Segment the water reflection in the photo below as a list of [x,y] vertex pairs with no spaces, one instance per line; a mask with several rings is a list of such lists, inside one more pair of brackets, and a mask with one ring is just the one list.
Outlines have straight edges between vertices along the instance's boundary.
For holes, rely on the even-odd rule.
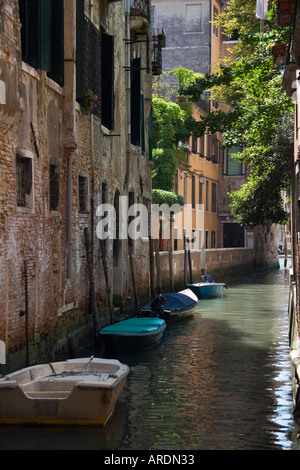
[[292,383],[289,356],[287,313],[289,281],[286,268],[236,284],[230,285],[224,299],[201,301],[193,318],[183,323],[168,326],[160,346],[154,349],[136,354],[119,356],[120,360],[131,366],[131,370],[112,419],[105,428],[74,428],[46,429],[0,428],[0,448],[131,450],[249,450],[280,449],[289,450],[298,448],[297,433],[291,414],[292,402]]

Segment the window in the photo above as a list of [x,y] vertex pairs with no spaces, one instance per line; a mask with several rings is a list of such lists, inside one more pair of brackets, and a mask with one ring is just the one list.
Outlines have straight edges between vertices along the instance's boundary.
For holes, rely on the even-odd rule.
[[186,174],[184,177],[184,203],[187,204],[188,202],[188,178]]
[[213,231],[211,231],[211,248],[216,248],[216,233],[213,229]]
[[206,249],[209,248],[209,232],[207,229],[205,232],[205,247]]
[[141,110],[142,106],[141,87],[141,61],[139,58],[131,60],[131,143],[134,145],[141,145]]
[[209,181],[206,181],[206,211],[209,211]]
[[205,137],[203,136],[202,135],[199,139],[199,151],[200,157],[204,157],[204,153]]
[[[199,178],[199,205],[203,205],[203,184],[200,179],[200,176]],[[202,209],[202,207],[199,208]]]
[[206,145],[206,151],[205,153],[206,159],[210,160],[211,158],[212,148],[211,133],[210,135],[209,131],[206,131],[205,137]]
[[213,182],[212,183],[212,188],[211,194],[212,198],[211,205],[211,211],[215,213],[216,211],[217,213],[217,184]]
[[224,160],[225,166],[225,174],[231,176],[239,176],[245,174],[245,166],[243,162],[241,162],[235,158],[234,157],[235,154],[241,152],[243,148],[239,147],[233,147],[235,148],[228,149],[226,153],[227,154]]
[[33,184],[32,177],[33,179],[32,163],[32,159],[18,155],[16,157],[16,186],[17,206],[22,207],[33,208],[33,199],[32,195],[33,191]]
[[79,212],[82,213],[86,213],[88,209],[88,181],[87,177],[86,177],[79,175],[78,180],[78,188],[79,208]]
[[59,202],[59,169],[58,165],[50,164],[50,170],[49,174],[50,178],[49,183],[49,197],[50,201],[49,204],[50,210],[57,210]]
[[202,32],[202,4],[187,4],[186,6],[185,27],[185,32],[190,33],[198,32]]
[[113,37],[103,34],[90,20],[85,14],[84,5],[84,0],[76,0],[76,100],[80,103],[84,102],[85,94],[90,90],[99,97],[93,113],[102,118],[102,124],[109,129],[113,127],[113,114],[114,104],[113,93],[114,87],[113,72]]
[[239,38],[239,33],[237,29],[234,29],[231,35],[232,36],[225,35],[224,41],[237,41]]
[[[219,26],[214,24],[213,27],[213,32],[214,34],[218,39],[219,35]],[[213,10],[213,20],[215,20],[219,13],[219,11],[214,5]]]
[[59,84],[63,86],[64,78],[64,13],[63,0],[19,0],[19,7],[21,27],[21,38],[22,60],[36,69],[41,69],[48,72],[48,76]]
[[106,34],[102,34],[102,90],[101,101],[102,99],[101,108],[101,120],[103,125],[110,130],[114,130],[114,37]]
[[217,136],[218,135],[213,135],[212,138],[212,161],[216,163],[219,162],[219,142]]
[[198,150],[197,147],[197,138],[193,136],[192,137],[192,153],[195,154],[196,154]]
[[195,175],[192,175],[192,208],[195,209]]

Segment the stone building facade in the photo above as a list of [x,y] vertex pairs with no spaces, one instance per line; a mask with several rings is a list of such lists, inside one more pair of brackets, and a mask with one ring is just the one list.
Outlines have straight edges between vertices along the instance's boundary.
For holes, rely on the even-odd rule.
[[[247,180],[247,168],[231,156],[240,150],[236,148],[222,150],[220,133],[213,135],[207,132],[200,138],[190,138],[189,145],[191,149],[184,166],[180,167],[175,178],[175,192],[178,190],[188,204],[204,205],[198,225],[194,222],[196,209],[192,209],[191,223],[185,227],[189,237],[194,239],[193,247],[197,249],[206,248],[248,248],[253,249],[254,264],[263,269],[266,265],[276,266],[277,251],[276,226],[268,227],[257,227],[253,230],[245,230],[232,215],[230,206],[231,200],[227,193],[239,189]],[[212,23],[213,18],[221,12],[226,5],[226,0],[190,0],[152,0],[152,27],[155,31],[166,30],[166,46],[162,52],[163,71],[167,72],[178,67],[182,67],[203,74],[212,72],[219,59],[225,57],[230,47],[237,39],[236,35],[228,39],[220,28]],[[222,104],[211,100],[208,94],[204,93],[194,108],[194,116],[197,121],[212,109],[222,109]],[[182,248],[182,238],[175,247]]]
[[[91,2],[84,0],[19,0],[4,1],[0,5],[0,307],[0,342],[6,346],[6,362],[23,348],[30,352],[32,358],[56,357],[66,348],[75,329],[91,323],[94,297],[100,314],[100,322],[108,323],[113,315],[111,305],[134,306],[134,292],[142,295],[148,292],[148,242],[142,239],[131,241],[126,236],[120,237],[120,219],[127,221],[127,204],[138,203],[149,205],[151,200],[151,113],[152,76],[151,71],[150,4],[148,0],[98,0]],[[100,243],[99,225],[106,216],[114,236]],[[111,213],[103,212],[103,204],[109,204],[113,209]],[[63,332],[58,342],[58,331]],[[20,355],[19,364],[25,357]]]

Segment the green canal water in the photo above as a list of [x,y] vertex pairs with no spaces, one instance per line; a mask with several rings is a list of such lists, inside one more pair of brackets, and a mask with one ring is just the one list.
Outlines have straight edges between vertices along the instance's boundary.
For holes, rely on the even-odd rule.
[[205,300],[200,302],[193,318],[184,322],[168,326],[160,345],[153,349],[135,354],[118,356],[120,360],[131,367],[127,382],[118,402],[113,416],[104,428],[0,428],[0,449],[45,449],[126,451],[135,450],[166,451],[229,450],[299,450],[298,428],[292,417],[292,371],[289,356],[288,331],[288,314],[289,270],[282,268],[277,271],[229,284],[223,299]]

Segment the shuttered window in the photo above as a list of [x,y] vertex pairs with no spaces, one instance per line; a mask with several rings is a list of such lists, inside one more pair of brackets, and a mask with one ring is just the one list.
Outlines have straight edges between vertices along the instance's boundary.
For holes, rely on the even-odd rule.
[[63,64],[64,60],[64,49],[63,45],[64,41],[63,20],[63,0],[19,0],[19,7],[21,27],[21,38],[22,60],[36,69],[41,69],[47,71],[50,77],[62,86],[64,70]]
[[114,37],[106,34],[102,34],[102,105],[101,120],[103,125],[112,131],[114,128]]
[[133,59],[131,62],[131,143],[134,145],[141,145],[141,82],[140,84],[141,76],[141,63],[140,59]]

